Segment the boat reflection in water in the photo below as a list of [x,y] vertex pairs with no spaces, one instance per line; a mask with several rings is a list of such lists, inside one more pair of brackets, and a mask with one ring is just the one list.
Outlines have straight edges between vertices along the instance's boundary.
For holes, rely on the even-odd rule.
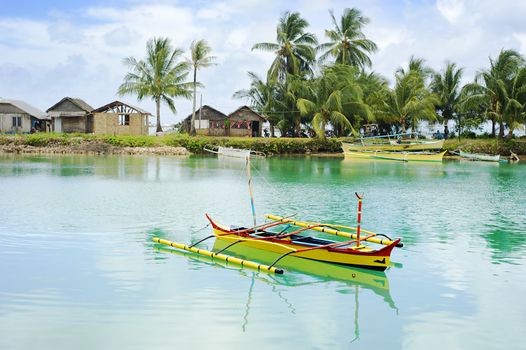
[[[341,291],[344,293],[354,293],[355,310],[354,315],[354,337],[351,341],[359,340],[359,297],[360,289],[366,289],[381,297],[387,305],[398,313],[398,309],[390,294],[388,278],[384,272],[363,269],[341,265],[332,264],[287,256],[278,263],[285,271],[284,275],[279,275],[262,273],[249,269],[239,268],[238,264],[231,264],[224,261],[193,253],[169,248],[157,244],[153,246],[155,250],[186,257],[204,264],[211,264],[225,268],[237,269],[243,275],[252,279],[248,293],[245,311],[243,318],[242,330],[244,331],[248,325],[250,306],[252,298],[252,291],[256,282],[261,282],[270,285],[272,289],[284,302],[292,313],[296,313],[292,303],[279,291],[279,286],[298,287],[337,281],[343,283],[350,288]],[[279,254],[273,253],[239,245],[228,248],[225,252],[237,257],[269,264],[273,262]],[[228,243],[221,240],[216,240],[212,250],[216,252],[226,247]],[[391,266],[397,266],[393,262]],[[305,278],[307,276],[313,278]]]
[[[320,282],[335,281],[345,282],[350,285],[360,286],[371,290],[376,294],[383,298],[386,303],[392,308],[397,310],[394,302],[389,292],[389,283],[386,274],[383,272],[321,262],[289,256],[279,261],[279,267],[284,269],[286,274],[291,271],[298,272],[317,278]],[[266,264],[271,264],[280,254],[270,252],[244,246],[240,244],[230,247],[226,251],[232,255],[249,260],[254,260]],[[280,278],[277,276],[271,276],[276,280],[285,285],[296,286],[316,282],[302,282],[300,278],[295,278],[292,276],[284,276],[287,278]],[[228,245],[228,242],[216,239],[213,247],[213,251],[219,251]]]

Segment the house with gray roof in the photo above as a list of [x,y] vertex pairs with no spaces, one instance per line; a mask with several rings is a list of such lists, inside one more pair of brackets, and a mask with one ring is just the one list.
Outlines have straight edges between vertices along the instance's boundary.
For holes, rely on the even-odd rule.
[[87,124],[88,116],[94,108],[81,99],[69,97],[64,97],[64,98],[49,108],[48,108],[46,112],[52,123],[52,131],[57,132],[71,133],[73,132],[84,133],[88,132],[88,126]]
[[0,132],[11,133],[27,133],[37,131],[43,132],[50,131],[50,123],[49,119],[45,114],[45,113],[33,106],[23,101],[6,99],[0,99]]

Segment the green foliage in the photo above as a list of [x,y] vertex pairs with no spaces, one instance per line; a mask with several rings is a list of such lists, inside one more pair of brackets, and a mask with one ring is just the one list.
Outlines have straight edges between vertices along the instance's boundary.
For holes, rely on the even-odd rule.
[[252,49],[268,51],[276,53],[276,57],[268,71],[267,78],[268,81],[282,81],[286,79],[287,74],[304,76],[312,74],[316,51],[315,47],[318,43],[315,35],[305,31],[309,24],[306,20],[301,17],[299,13],[295,12],[285,12],[280,19],[277,28],[276,43],[265,42],[255,44]]
[[509,156],[511,151],[519,155],[526,155],[526,140],[515,139],[505,140],[483,138],[471,139],[464,138],[460,139],[454,139],[448,139],[444,144],[444,149],[450,151],[454,151],[461,149],[466,152],[473,153],[498,154],[505,156]]
[[202,149],[207,145],[219,145],[229,147],[248,149],[262,152],[266,154],[297,154],[325,152],[332,153],[341,152],[341,144],[339,140],[335,139],[327,139],[323,140],[314,138],[251,138],[229,137],[205,137],[203,136],[191,137],[180,135],[173,136],[169,135],[163,137],[162,142],[168,146],[181,147],[187,148],[190,152],[198,154],[206,152]]
[[350,65],[361,68],[371,66],[371,61],[367,54],[374,53],[377,49],[376,43],[366,38],[362,31],[362,27],[369,23],[369,19],[363,16],[360,10],[353,8],[346,8],[339,22],[336,19],[332,10],[330,12],[331,19],[333,24],[333,29],[325,31],[325,35],[330,41],[318,46],[318,50],[325,51],[319,59],[322,63],[330,57],[334,57],[337,64],[341,64]]
[[182,54],[182,50],[173,48],[168,38],[154,38],[147,41],[147,54],[145,60],[138,60],[133,57],[128,57],[123,60],[124,64],[128,66],[131,71],[125,75],[123,82],[118,89],[118,95],[135,94],[139,101],[146,97],[150,97],[156,102],[157,132],[162,131],[160,117],[160,105],[161,101],[167,104],[174,114],[176,111],[174,100],[175,97],[181,97],[190,98],[192,84],[186,81],[189,71],[190,65],[186,62],[177,62]]
[[151,147],[157,144],[155,136],[148,136],[140,135],[142,136],[122,135],[117,136],[103,136],[100,140],[111,145],[121,147]]

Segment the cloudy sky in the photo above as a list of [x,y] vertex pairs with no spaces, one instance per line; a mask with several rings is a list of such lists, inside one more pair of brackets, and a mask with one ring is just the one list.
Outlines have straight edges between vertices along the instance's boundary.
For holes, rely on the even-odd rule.
[[[0,97],[23,100],[44,111],[65,96],[82,98],[95,108],[118,99],[137,105],[154,112],[154,105],[149,99],[138,103],[134,96],[117,97],[116,92],[126,71],[121,59],[128,56],[144,58],[146,40],[155,36],[168,36],[175,46],[184,49],[187,55],[191,40],[204,38],[209,42],[217,59],[217,65],[199,72],[198,78],[204,83],[203,102],[228,113],[247,101],[231,99],[234,92],[248,86],[247,70],[264,76],[273,58],[271,53],[250,51],[254,43],[275,40],[275,28],[280,14],[287,10],[299,12],[310,24],[309,30],[317,35],[320,42],[324,42],[324,30],[330,27],[329,8],[339,17],[345,7],[357,7],[372,21],[365,29],[366,35],[378,44],[379,50],[372,58],[374,70],[390,78],[397,67],[406,64],[411,55],[425,58],[430,67],[440,70],[448,59],[465,68],[465,81],[472,79],[476,71],[488,65],[488,57],[495,57],[502,48],[513,48],[526,55],[526,1],[500,0],[373,0],[363,1],[315,0],[265,0],[186,1],[152,0],[65,0],[0,0]],[[166,106],[162,107],[163,123],[173,123],[182,119],[191,112],[191,101],[176,100],[177,114],[173,115]]]

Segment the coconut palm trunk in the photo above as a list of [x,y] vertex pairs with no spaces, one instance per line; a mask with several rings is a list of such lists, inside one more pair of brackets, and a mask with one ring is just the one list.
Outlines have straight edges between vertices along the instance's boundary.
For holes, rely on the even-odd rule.
[[161,126],[160,111],[160,97],[158,97],[155,99],[156,105],[156,132],[161,132],[163,131]]
[[197,73],[197,69],[198,68],[194,67],[193,82],[193,105],[191,123],[190,132],[191,136],[196,134],[195,124],[196,106],[196,93],[197,87],[196,89],[197,79],[196,81]]

